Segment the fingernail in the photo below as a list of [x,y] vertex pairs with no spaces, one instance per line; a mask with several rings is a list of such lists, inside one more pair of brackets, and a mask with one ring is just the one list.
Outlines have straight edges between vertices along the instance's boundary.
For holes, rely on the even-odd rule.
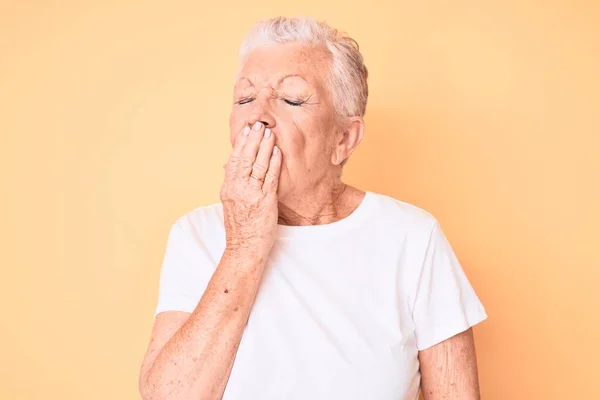
[[271,132],[270,128],[267,128],[265,129],[264,138],[267,139],[271,136]]
[[277,146],[274,146],[273,153],[275,155],[277,155],[279,152],[279,150]]
[[251,130],[249,126],[246,126],[243,131],[243,135],[246,136],[249,134],[250,130]]
[[252,129],[255,131],[260,131],[262,123],[258,121],[256,122],[254,123],[256,124],[254,124]]

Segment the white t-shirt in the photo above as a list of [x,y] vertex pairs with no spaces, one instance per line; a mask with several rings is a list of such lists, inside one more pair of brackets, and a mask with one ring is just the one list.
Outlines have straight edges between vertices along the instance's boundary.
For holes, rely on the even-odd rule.
[[[278,235],[266,265],[262,281],[239,347],[223,399],[228,400],[265,400],[276,399],[413,400],[417,398],[420,384],[418,352],[455,335],[487,318],[486,312],[469,282],[436,219],[429,213],[413,205],[379,194],[367,192],[361,204],[351,215],[334,223],[312,226],[278,226]],[[172,226],[161,272],[159,298],[156,314],[169,310],[193,312],[219,262],[225,246],[222,204],[196,208],[177,220]]]

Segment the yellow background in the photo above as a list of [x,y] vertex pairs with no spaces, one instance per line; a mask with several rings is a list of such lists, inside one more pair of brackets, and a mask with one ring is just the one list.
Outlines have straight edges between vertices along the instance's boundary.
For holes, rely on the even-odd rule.
[[599,371],[600,299],[600,4],[596,1],[365,1],[353,5],[347,1],[146,1],[18,1],[0,2],[0,104],[1,162],[0,399],[137,399],[137,371],[148,340],[157,293],[159,270],[171,222],[194,207],[218,201],[223,165],[228,154],[228,116],[238,47],[247,29],[258,20],[281,14],[316,16],[349,33],[359,42],[371,74],[365,140],[346,168],[346,181],[359,187],[391,195],[429,210],[439,219],[490,317],[475,329],[483,399],[600,399]]

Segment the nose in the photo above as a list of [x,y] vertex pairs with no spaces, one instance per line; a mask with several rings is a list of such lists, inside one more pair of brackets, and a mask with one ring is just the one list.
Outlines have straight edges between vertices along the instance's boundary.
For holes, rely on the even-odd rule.
[[271,99],[265,98],[267,99],[256,99],[250,104],[252,105],[250,113],[248,117],[248,122],[251,127],[257,121],[272,129],[276,123],[275,119],[274,114],[271,108]]

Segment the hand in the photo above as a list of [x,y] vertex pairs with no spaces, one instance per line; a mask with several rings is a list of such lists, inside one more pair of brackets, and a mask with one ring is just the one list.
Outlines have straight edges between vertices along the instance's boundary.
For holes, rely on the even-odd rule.
[[226,234],[226,248],[230,250],[247,250],[258,253],[261,257],[266,258],[275,240],[278,216],[278,203],[277,190],[281,167],[282,157],[280,150],[274,144],[274,137],[269,128],[265,128],[264,124],[256,122],[252,128],[247,126],[237,136],[232,153],[225,167],[225,179],[221,189],[220,197],[223,205]]

